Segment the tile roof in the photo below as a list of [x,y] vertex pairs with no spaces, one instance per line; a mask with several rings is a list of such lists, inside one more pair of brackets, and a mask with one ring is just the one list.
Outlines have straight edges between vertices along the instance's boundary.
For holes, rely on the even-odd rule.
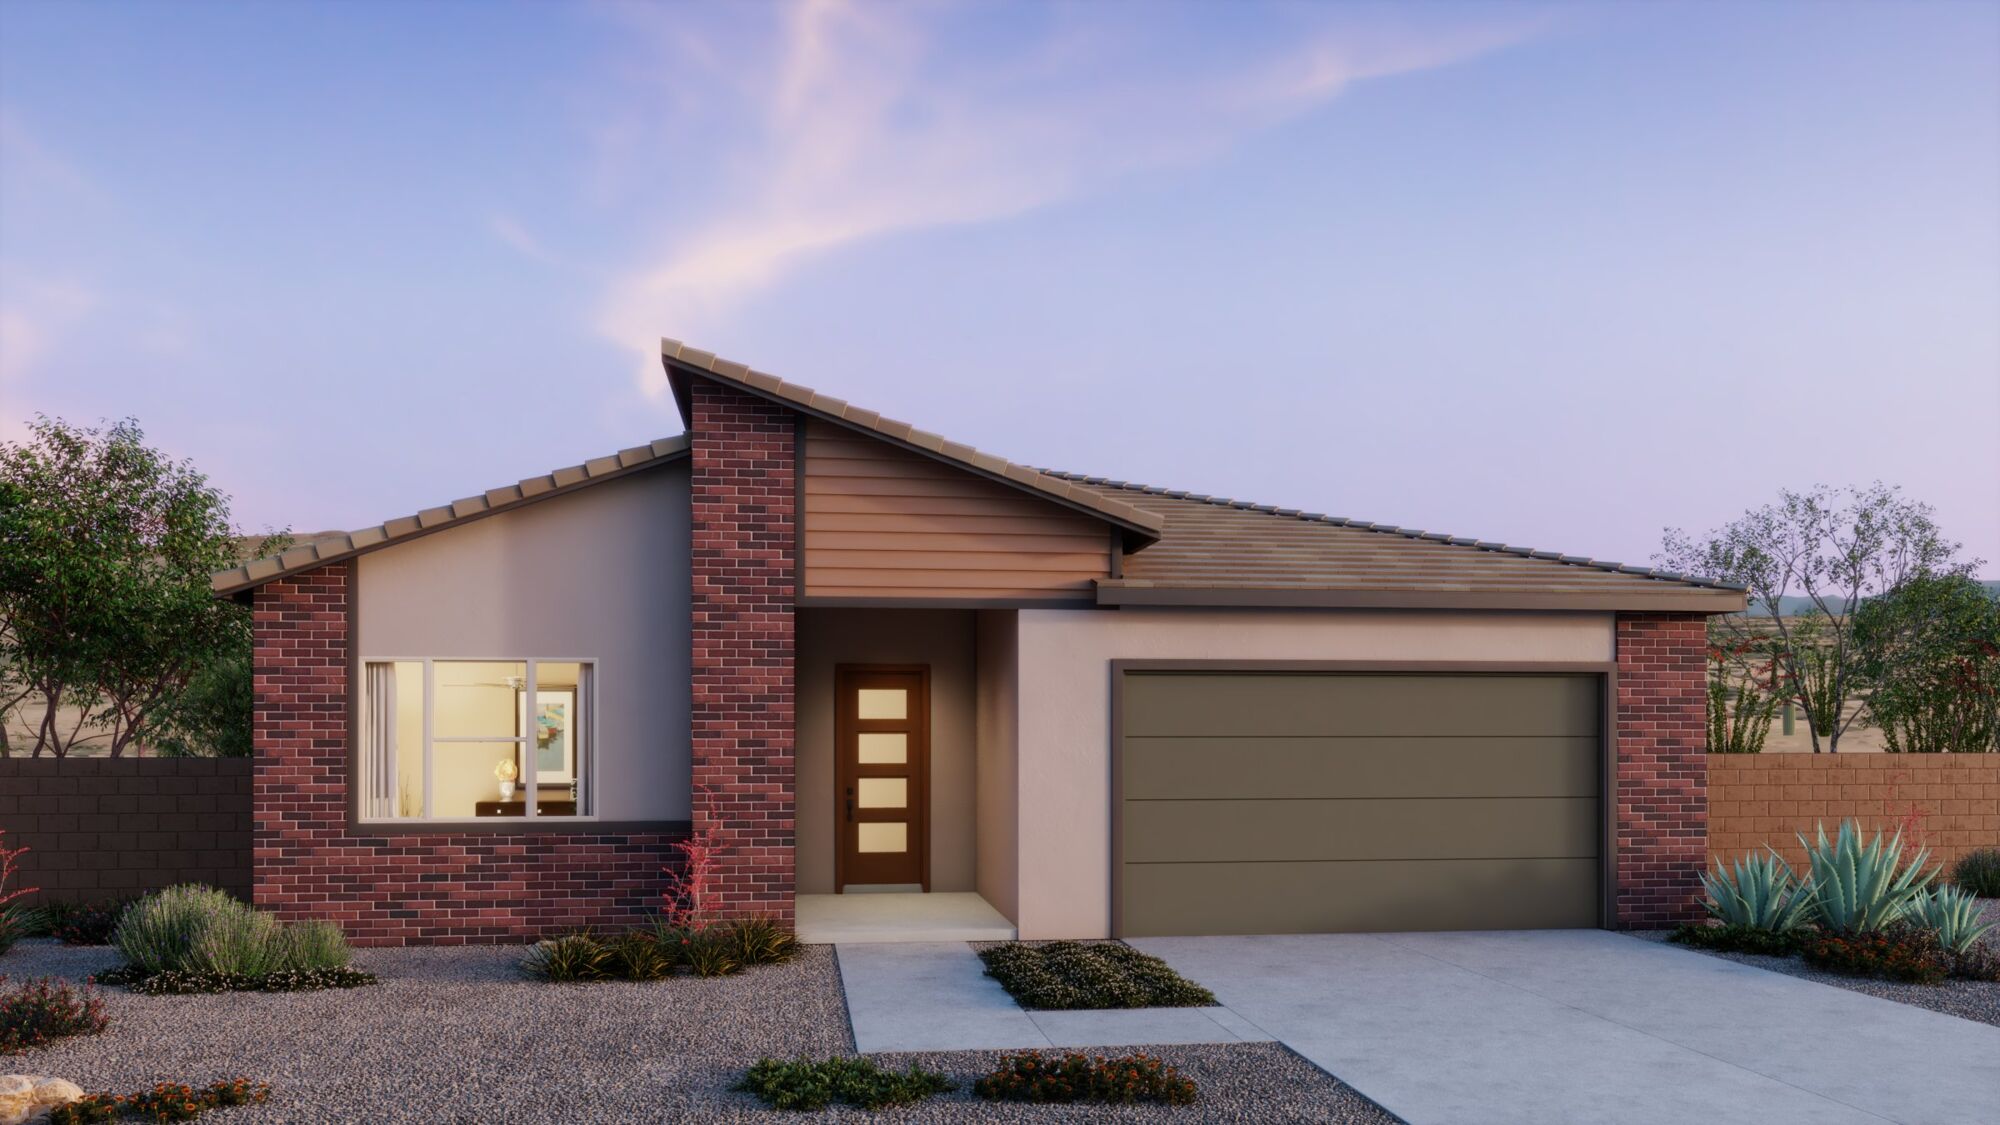
[[1165,522],[1159,542],[1123,558],[1120,576],[1099,582],[1100,604],[1240,604],[1434,606],[1441,608],[1530,607],[1589,609],[1683,609],[1690,612],[1741,611],[1745,596],[1742,587],[1650,569],[1467,538],[1068,473],[1050,474],[1151,511]]
[[218,595],[234,595],[285,575],[323,565],[476,518],[494,514],[628,474],[644,467],[687,456],[688,440],[682,435],[655,441],[509,485],[358,531],[325,536],[275,555],[212,574],[210,587]]
[[684,379],[675,368],[709,377],[779,403],[865,433],[1116,524],[1129,533],[1128,546],[1136,546],[1159,536],[1161,519],[1147,509],[1051,474],[1009,461],[818,392],[688,346],[674,339],[661,339],[662,355],[685,422],[691,424]]

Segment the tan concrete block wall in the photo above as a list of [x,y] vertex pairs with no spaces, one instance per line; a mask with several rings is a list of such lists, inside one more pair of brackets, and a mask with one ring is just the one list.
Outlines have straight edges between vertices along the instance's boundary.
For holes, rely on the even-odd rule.
[[1867,830],[1904,828],[1907,839],[1932,849],[1931,862],[1948,865],[1973,848],[2000,846],[2000,755],[1762,754],[1708,756],[1709,851],[1728,860],[1770,845],[1796,866],[1804,861],[1797,834],[1813,835],[1815,823],[1825,822],[1830,832],[1841,819],[1856,818]]

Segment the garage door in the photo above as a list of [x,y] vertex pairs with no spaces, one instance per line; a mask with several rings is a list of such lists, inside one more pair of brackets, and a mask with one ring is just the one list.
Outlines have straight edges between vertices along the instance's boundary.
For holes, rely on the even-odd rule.
[[1586,675],[1170,672],[1123,671],[1115,897],[1118,933],[1125,936],[1573,927],[1595,927],[1599,918],[1601,679]]

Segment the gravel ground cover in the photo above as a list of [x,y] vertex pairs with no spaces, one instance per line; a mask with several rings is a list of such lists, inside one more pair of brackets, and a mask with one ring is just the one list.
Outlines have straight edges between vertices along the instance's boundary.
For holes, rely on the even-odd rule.
[[[520,946],[360,950],[355,963],[382,978],[376,986],[333,992],[150,997],[103,989],[111,1029],[101,1036],[68,1040],[0,1061],[0,1069],[65,1076],[89,1090],[128,1092],[162,1081],[206,1082],[240,1075],[273,1084],[272,1101],[204,1116],[218,1125],[258,1122],[481,1123],[827,1120],[865,1117],[853,1110],[776,1114],[728,1088],[756,1058],[848,1054],[853,1049],[831,948],[818,945],[787,965],[761,967],[726,978],[557,986],[525,980],[519,972]],[[883,1056],[899,1069],[913,1059],[950,1074],[963,1088],[955,1094],[877,1116],[890,1121],[1065,1121],[1102,1120],[1395,1122],[1395,1118],[1275,1043],[1152,1048],[1201,1084],[1202,1103],[1178,1109],[987,1105],[969,1093],[971,1081],[998,1061],[997,1051]],[[118,964],[116,952],[31,939],[0,958],[0,973],[18,981],[46,974],[77,979]]]
[[[1809,967],[1798,958],[1702,950],[1694,950],[1712,956],[2000,1027],[2000,982],[1949,980],[1935,986],[1846,976]],[[2000,899],[1982,900],[1982,921],[2000,924]],[[1636,932],[1635,937],[1666,942],[1668,931]],[[1981,939],[1995,948],[2000,948],[2000,925]]]

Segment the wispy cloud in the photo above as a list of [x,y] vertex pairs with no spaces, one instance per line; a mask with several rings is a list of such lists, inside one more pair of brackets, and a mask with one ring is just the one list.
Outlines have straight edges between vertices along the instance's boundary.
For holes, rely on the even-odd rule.
[[[655,57],[638,90],[636,115],[598,124],[617,145],[605,158],[614,178],[650,173],[660,213],[642,255],[610,281],[594,323],[608,340],[639,352],[639,386],[654,395],[661,389],[651,342],[665,331],[699,338],[752,296],[819,254],[918,228],[997,221],[1093,191],[1134,173],[1185,166],[1214,157],[1240,138],[1321,105],[1358,81],[1448,65],[1517,42],[1533,29],[1521,23],[1413,31],[1325,24],[1227,43],[1166,44],[1157,34],[1159,8],[1107,5],[1060,9],[1032,33],[988,27],[992,10],[801,0],[770,24],[696,35],[677,10],[627,11],[632,33]],[[657,163],[633,160],[633,145],[660,154]],[[654,128],[639,123],[648,106],[660,110]]]

